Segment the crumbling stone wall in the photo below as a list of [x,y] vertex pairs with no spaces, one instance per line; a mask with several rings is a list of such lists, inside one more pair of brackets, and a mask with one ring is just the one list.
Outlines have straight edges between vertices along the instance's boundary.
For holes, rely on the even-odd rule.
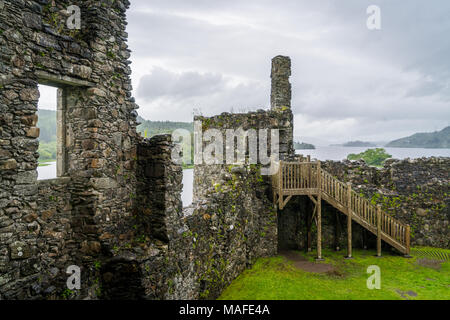
[[265,185],[257,167],[247,166],[234,167],[222,166],[204,166],[197,168],[196,175],[214,177],[215,183],[210,185],[204,192],[204,198],[194,202],[191,206],[184,209],[183,218],[179,222],[177,233],[169,245],[171,259],[177,263],[176,275],[169,289],[169,298],[195,299],[202,298],[216,298],[226,286],[246,268],[252,264],[259,257],[276,255],[276,213],[265,194]]
[[284,108],[291,108],[291,85],[289,81],[289,77],[291,76],[291,62],[289,57],[281,56],[277,56],[272,59],[271,76],[271,109]]
[[[136,149],[139,139],[136,132],[136,105],[131,95],[129,51],[126,44],[125,11],[129,4],[128,0],[114,1],[80,1],[82,26],[80,30],[69,30],[65,25],[68,15],[65,9],[73,3],[69,1],[2,1],[0,6],[0,155],[0,298],[24,298],[73,295],[69,292],[62,292],[64,286],[51,285],[43,275],[51,269],[53,274],[65,274],[65,268],[71,264],[80,265],[86,282],[79,296],[97,296],[91,289],[96,276],[96,266],[108,255],[131,215],[135,190],[135,172]],[[54,184],[36,181],[37,154],[39,130],[36,126],[37,121],[38,83],[55,85],[62,89],[60,96],[65,123],[63,142],[65,143],[67,157],[62,175]],[[50,198],[58,199],[53,206]],[[52,217],[45,216],[50,212],[54,213]]]
[[67,186],[71,178],[59,178],[61,179],[43,180],[38,181],[38,194],[39,212],[33,213],[24,219],[29,221],[27,226],[29,231],[32,227],[37,240],[37,244],[39,255],[35,251],[34,264],[40,265],[40,279],[32,287],[32,294],[41,295],[56,299],[59,293],[57,288],[63,286],[67,279],[65,271],[77,246],[73,236],[74,230],[80,227],[72,219],[71,194],[67,192]]
[[172,227],[172,221],[169,221],[170,217],[181,213],[182,209],[181,200],[182,182],[182,168],[172,163],[172,151],[174,147],[170,135],[160,135],[143,141],[138,147],[137,186],[137,198],[135,210],[138,214],[139,224],[145,229],[144,232],[156,239],[168,242]]
[[[100,269],[101,293],[101,298],[110,299],[166,299],[169,295],[169,287],[175,277],[176,269],[186,248],[177,244],[179,224],[183,217],[181,197],[182,179],[182,168],[172,160],[172,152],[175,148],[170,135],[160,135],[142,141],[137,147],[137,167],[136,171],[137,181],[136,196],[129,224],[114,241],[111,256],[103,261]],[[174,249],[173,260],[170,254]]]
[[[293,115],[290,107],[291,103],[291,85],[289,81],[291,64],[290,58],[285,56],[277,56],[272,59],[272,66],[271,77],[272,81],[271,94],[271,110],[258,110],[253,112],[232,114],[225,112],[219,115],[211,117],[195,116],[193,120],[201,123],[201,136],[205,130],[217,130],[222,137],[223,143],[223,158],[219,161],[224,164],[227,160],[227,155],[231,149],[234,158],[234,154],[238,146],[237,142],[233,140],[234,145],[227,145],[227,130],[234,130],[235,133],[239,134],[239,129],[246,133],[253,129],[257,137],[257,144],[255,148],[258,158],[256,162],[266,167],[269,165],[262,163],[260,146],[261,142],[267,145],[267,157],[271,156],[272,145],[271,130],[278,130],[279,148],[278,155],[280,160],[286,160],[294,157],[293,140]],[[201,198],[204,196],[204,190],[208,189],[211,180],[209,176],[196,172],[196,168],[201,168],[201,166],[196,166],[194,170],[194,199]],[[248,162],[250,149],[248,144],[252,142],[247,138],[244,152]],[[266,131],[266,142],[260,132],[261,129]],[[206,143],[202,142],[202,151],[206,153],[205,149]],[[203,163],[205,156],[199,160]]]
[[196,201],[190,206],[183,209],[180,196],[182,179],[181,166],[171,160],[174,145],[169,135],[161,135],[140,143],[138,150],[138,182],[137,205],[134,210],[135,228],[130,228],[126,244],[115,248],[114,256],[104,261],[100,271],[102,298],[181,299],[216,298],[225,287],[258,257],[276,255],[276,213],[265,193],[267,186],[263,181],[258,166],[196,166],[197,175],[214,177],[215,181],[202,191],[203,198]]
[[[180,212],[181,202],[178,197],[169,196],[165,197],[166,209],[156,213],[160,219],[156,225],[162,226],[157,230],[164,230],[164,236],[158,236],[159,242],[153,242],[151,246],[151,256],[142,260],[141,269],[146,289],[146,297],[165,299],[185,299],[216,298],[228,284],[259,257],[275,255],[277,251],[277,214],[270,200],[271,192],[268,178],[261,175],[261,165],[248,163],[239,165],[221,164],[196,164],[194,168],[194,203]],[[290,104],[284,105],[277,103],[268,111],[261,110],[244,114],[233,114],[225,113],[209,118],[197,116],[194,120],[201,122],[202,131],[216,128],[225,138],[227,129],[256,129],[279,129],[279,138],[280,158],[284,159],[293,155],[293,120]],[[284,66],[290,67],[290,58],[274,57],[273,64],[281,66],[272,70],[272,77],[282,72],[274,83],[283,82],[277,86],[273,86],[273,90],[281,90],[278,96],[282,98],[284,94],[290,94],[289,74]],[[181,183],[182,177],[177,172],[176,165],[172,162],[170,174],[165,175],[160,182],[168,188],[166,195],[181,192],[174,187]],[[170,148],[158,151],[162,160],[169,156]],[[155,158],[155,152],[149,152],[147,156]],[[168,165],[168,161],[161,161],[161,165]],[[224,138],[224,161],[226,147]],[[148,186],[149,180],[142,184]],[[280,99],[285,104],[286,99]],[[152,172],[152,167],[147,170]]]

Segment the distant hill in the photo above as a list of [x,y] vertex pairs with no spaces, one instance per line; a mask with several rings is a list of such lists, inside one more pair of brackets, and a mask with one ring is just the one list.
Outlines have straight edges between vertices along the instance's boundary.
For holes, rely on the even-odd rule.
[[[38,111],[38,122],[37,126],[40,128],[39,147],[40,161],[52,161],[56,160],[56,111],[43,109],[39,108]],[[137,131],[144,137],[151,137],[158,134],[171,133],[176,129],[185,129],[192,133],[193,133],[193,123],[186,122],[154,121],[146,120],[140,117],[137,119],[141,124],[137,127]],[[185,155],[186,159],[189,155]]]
[[386,143],[386,147],[394,147],[417,148],[450,148],[450,125],[440,131],[429,133],[417,133],[410,136],[392,141],[387,144]]
[[56,111],[42,109],[38,109],[38,121],[37,125],[40,129],[39,143],[39,147],[38,151],[39,155],[39,162],[52,161],[56,161],[56,151],[57,147],[56,138]]
[[330,146],[349,147],[375,147],[380,144],[377,144],[372,142],[368,142],[362,141],[356,140],[358,141],[350,141],[343,144],[331,144]]
[[140,135],[148,138],[160,134],[171,134],[174,130],[179,129],[184,129],[190,132],[191,136],[191,141],[183,141],[182,145],[184,150],[191,150],[190,154],[185,152],[183,154],[183,165],[185,169],[193,166],[191,165],[186,165],[187,163],[191,163],[193,159],[194,155],[193,134],[194,129],[193,126],[193,122],[183,122],[161,121],[154,121],[146,120],[139,116],[136,120],[142,124],[137,126],[137,130]]
[[47,143],[51,142],[56,141],[56,111],[42,109],[38,109],[38,121],[37,125],[40,129],[40,133],[39,140]]
[[312,144],[301,142],[294,142],[294,148],[295,150],[304,149],[315,149],[315,146]]
[[349,147],[376,147],[377,145],[371,142],[362,141],[356,140],[358,141],[350,141],[343,144],[342,146]]
[[137,130],[142,136],[151,137],[158,134],[162,134],[171,133],[177,129],[183,129],[187,130],[193,134],[193,122],[183,122],[161,121],[156,121],[146,120],[141,117],[137,117],[137,121],[141,123],[137,128]]

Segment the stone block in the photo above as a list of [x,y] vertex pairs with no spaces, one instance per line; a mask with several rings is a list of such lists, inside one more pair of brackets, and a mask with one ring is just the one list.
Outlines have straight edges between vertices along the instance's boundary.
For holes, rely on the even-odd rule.
[[30,115],[21,117],[21,122],[24,124],[28,126],[33,127],[37,124],[38,120],[38,115],[36,114],[32,115]]
[[40,96],[39,90],[36,88],[25,88],[20,91],[19,95],[22,101],[27,102],[34,102],[38,100]]
[[24,14],[23,12],[23,21],[24,25],[30,28],[37,29],[41,29],[42,27],[42,21],[41,16],[37,15],[38,14],[29,13],[25,12]]
[[92,72],[92,70],[90,67],[82,65],[77,65],[73,66],[73,74],[78,76],[84,79],[89,79]]
[[7,216],[0,216],[0,229],[3,228],[7,227],[13,224],[15,222]]
[[93,96],[95,96],[106,97],[106,93],[102,90],[97,88],[89,88],[87,91],[88,95]]
[[98,254],[101,250],[101,245],[99,242],[95,241],[87,241],[87,240],[82,242],[80,251],[85,254],[89,255],[93,255]]
[[27,215],[24,218],[25,221],[29,223],[30,223],[36,220],[38,216],[37,215],[36,213],[31,213]]
[[416,212],[417,214],[417,215],[421,216],[425,216],[427,215],[427,211],[426,210],[421,208],[417,208]]
[[16,99],[19,95],[13,90],[7,90],[3,92],[3,94],[7,99],[12,101],[12,100]]
[[56,209],[47,209],[49,210],[45,210],[41,212],[41,216],[43,220],[47,220],[51,218],[56,212]]
[[12,155],[10,151],[2,149],[0,149],[0,159],[9,159]]
[[98,143],[94,140],[90,139],[87,139],[82,141],[82,145],[83,149],[88,150],[93,150],[97,148],[98,147]]
[[5,170],[12,170],[17,168],[17,161],[14,159],[8,159],[8,160],[0,162],[0,169]]
[[36,170],[32,170],[34,171],[27,171],[18,173],[16,181],[17,184],[27,184],[36,183],[36,182],[38,175]]
[[110,189],[115,188],[117,187],[117,183],[114,179],[110,178],[92,178],[91,181],[94,188],[99,189]]
[[27,259],[31,256],[31,252],[29,247],[26,243],[18,241],[16,241],[10,245],[10,258],[13,260]]
[[32,127],[28,129],[27,128],[26,135],[27,137],[36,138],[38,138],[40,134],[40,128],[36,127]]

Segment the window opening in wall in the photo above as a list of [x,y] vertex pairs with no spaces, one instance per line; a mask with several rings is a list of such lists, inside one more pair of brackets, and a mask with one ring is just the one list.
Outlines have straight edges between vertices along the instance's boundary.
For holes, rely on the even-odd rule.
[[185,123],[182,125],[178,125],[178,129],[179,128],[186,130],[185,135],[182,140],[181,145],[183,151],[182,162],[183,170],[183,174],[182,181],[183,187],[181,195],[182,202],[183,208],[191,205],[193,201],[194,172],[194,167],[193,163],[194,159],[194,142],[193,123]]
[[191,205],[193,200],[193,189],[194,177],[193,173],[194,169],[192,167],[190,168],[184,168],[183,171],[183,176],[182,181],[183,187],[181,196],[182,200],[183,206],[184,207]]
[[38,138],[39,142],[39,146],[38,153],[39,151],[38,168],[38,180],[53,179],[57,177],[57,147],[58,142],[57,131],[57,92],[58,88],[45,85],[39,84],[38,88],[40,93],[40,97],[38,103],[38,120],[37,125],[40,130],[40,134]]

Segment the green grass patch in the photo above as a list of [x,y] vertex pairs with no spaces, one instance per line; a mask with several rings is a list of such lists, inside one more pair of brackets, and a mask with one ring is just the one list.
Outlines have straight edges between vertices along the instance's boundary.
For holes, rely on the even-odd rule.
[[49,159],[43,160],[39,159],[38,162],[38,167],[42,167],[51,165],[51,163],[56,161],[56,159]]
[[[251,269],[246,270],[225,289],[219,299],[242,300],[250,299],[287,300],[389,300],[404,299],[402,292],[415,292],[417,296],[405,295],[409,299],[450,299],[450,262],[442,263],[439,270],[417,264],[418,257],[408,258],[383,252],[383,257],[375,258],[375,251],[369,250],[354,250],[353,255],[355,259],[347,260],[343,258],[344,252],[336,252],[329,250],[324,250],[325,263],[333,264],[335,272],[324,274],[311,273],[301,270],[295,267],[292,262],[281,256],[258,259]],[[371,265],[376,265],[380,267],[381,273],[381,289],[367,289],[367,280],[371,274],[367,274],[367,268]],[[300,252],[310,260],[314,260],[314,252],[306,254]],[[450,250],[439,249],[443,252],[450,252]]]
[[446,261],[450,261],[450,250],[443,249],[439,248],[423,247],[415,247],[411,249],[411,254],[416,257],[437,260]]

